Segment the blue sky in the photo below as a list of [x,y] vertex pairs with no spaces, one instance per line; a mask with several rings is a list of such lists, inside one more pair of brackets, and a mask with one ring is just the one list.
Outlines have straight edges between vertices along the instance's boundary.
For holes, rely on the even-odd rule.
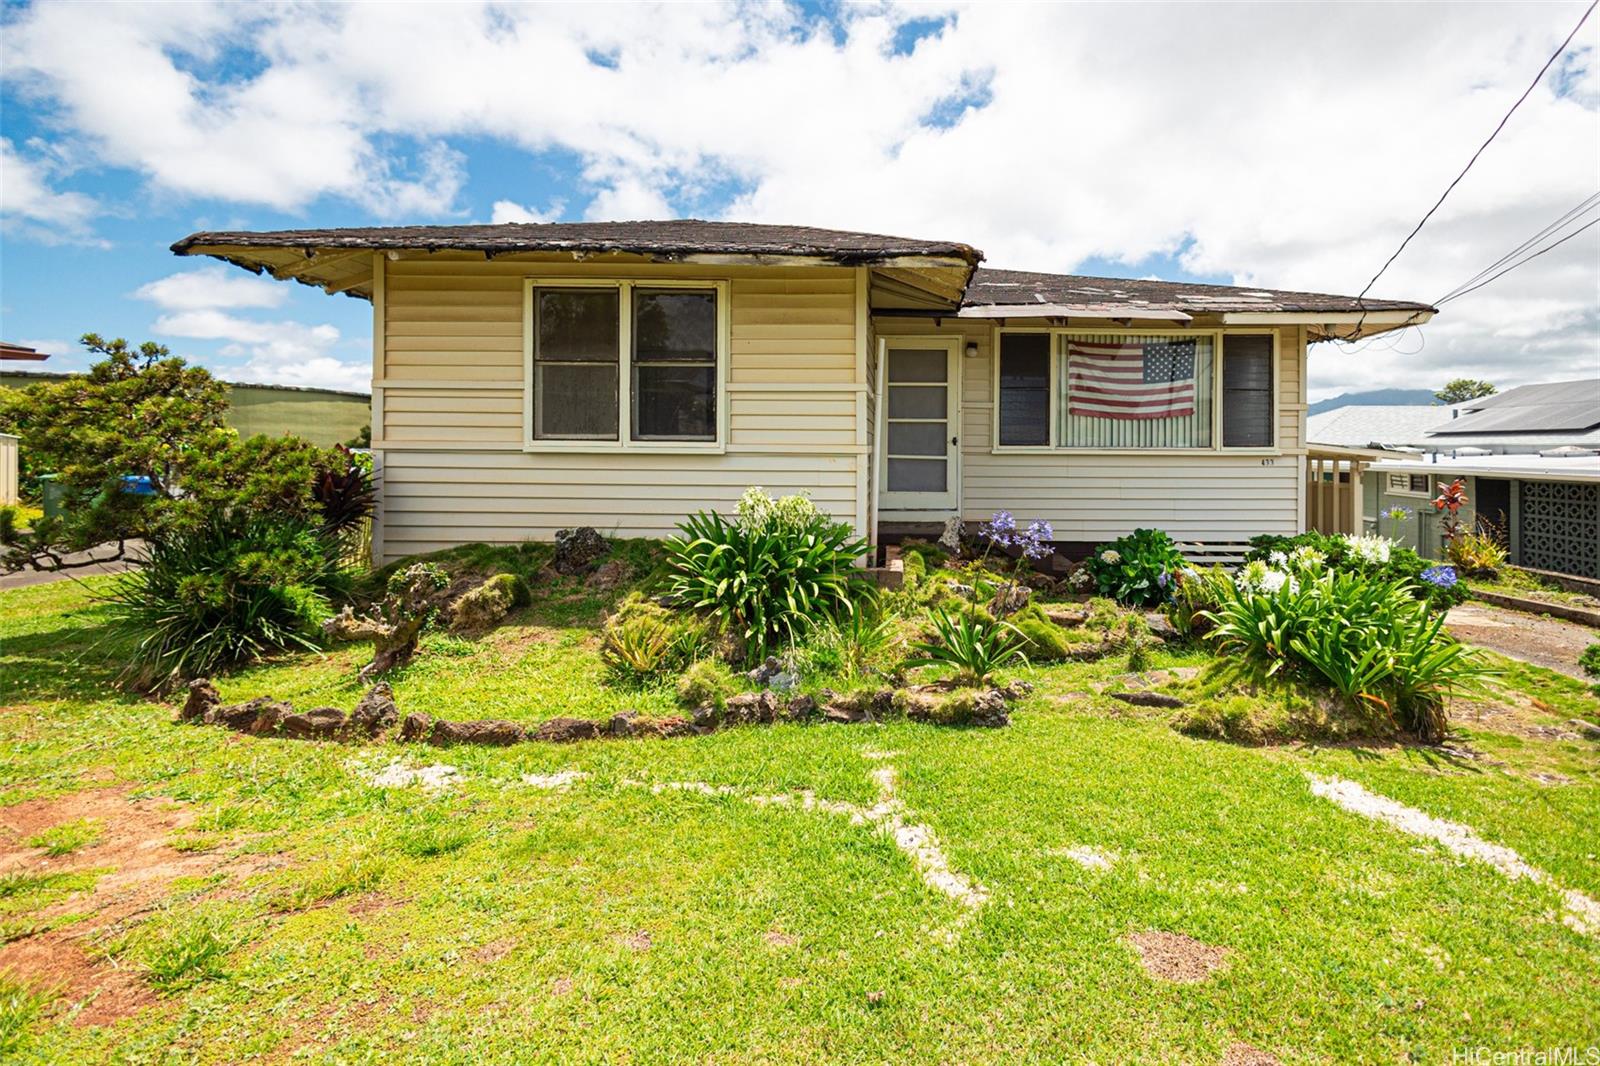
[[[1428,6],[1307,8],[1053,6],[1031,9],[1028,35],[995,6],[793,5],[625,7],[6,5],[0,112],[6,171],[0,186],[0,336],[52,349],[52,370],[84,366],[72,342],[85,331],[159,341],[233,379],[364,388],[370,339],[369,304],[169,254],[172,241],[200,229],[699,216],[799,223],[970,241],[996,266],[1354,292],[1426,207],[1577,18],[1582,5],[1460,6],[1444,21]],[[1374,294],[1431,300],[1600,187],[1594,26],[1589,29]],[[1312,397],[1351,388],[1430,384],[1463,373],[1511,383],[1600,373],[1599,244],[1584,237],[1452,308],[1425,331],[1348,356],[1313,354]]]

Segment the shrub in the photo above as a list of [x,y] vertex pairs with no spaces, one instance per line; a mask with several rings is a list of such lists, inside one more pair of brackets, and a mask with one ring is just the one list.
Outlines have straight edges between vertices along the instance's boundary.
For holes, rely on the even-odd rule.
[[638,593],[633,593],[620,602],[603,627],[600,655],[613,678],[628,685],[641,685],[658,680],[666,674],[682,669],[701,656],[710,644],[710,629],[700,618],[669,610]]
[[1578,663],[1588,677],[1600,678],[1600,642],[1595,642],[1588,645],[1579,657]]
[[1265,678],[1316,678],[1350,700],[1378,709],[1426,741],[1440,740],[1447,727],[1443,704],[1446,696],[1474,685],[1486,672],[1478,656],[1442,632],[1443,617],[1418,600],[1406,582],[1395,583],[1348,571],[1315,571],[1286,574],[1268,587],[1241,579],[1217,610],[1205,613],[1215,627],[1209,635],[1222,649]]
[[1139,529],[1115,541],[1098,546],[1085,563],[1099,593],[1131,606],[1156,606],[1164,600],[1171,574],[1184,566],[1184,560],[1171,538],[1161,530]]
[[1292,537],[1266,535],[1252,538],[1246,560],[1280,566],[1297,552],[1314,551],[1321,555],[1328,569],[1358,573],[1376,580],[1409,586],[1414,597],[1425,601],[1434,609],[1443,611],[1466,600],[1468,594],[1465,587],[1452,580],[1430,581],[1422,576],[1432,565],[1413,550],[1384,537],[1371,535],[1330,535],[1308,532]]
[[15,543],[18,537],[20,514],[20,508],[14,505],[0,506],[0,545],[7,545]]
[[313,647],[320,623],[330,615],[329,596],[347,588],[347,576],[337,564],[337,548],[312,525],[292,518],[213,516],[196,528],[169,532],[149,542],[147,564],[120,575],[107,598],[114,629],[138,641],[131,656],[135,682],[141,687],[162,686],[282,649]]
[[1203,635],[1211,625],[1204,612],[1214,611],[1231,591],[1232,583],[1226,572],[1219,565],[1203,570],[1185,567],[1172,574],[1169,588],[1170,600],[1165,609],[1165,613],[1181,637],[1190,638]]
[[775,501],[754,489],[741,500],[738,518],[732,522],[713,512],[698,512],[680,525],[681,535],[667,540],[670,571],[668,586],[672,595],[696,610],[706,611],[742,642],[747,658],[763,658],[780,642],[791,643],[817,621],[846,618],[874,595],[872,587],[854,561],[868,549],[865,541],[855,537],[849,525],[832,521],[801,496]]
[[1470,532],[1460,534],[1447,545],[1447,558],[1460,572],[1470,576],[1492,577],[1506,564],[1508,557],[1507,550],[1495,534],[1488,532]]
[[915,644],[916,655],[906,661],[907,667],[938,665],[953,667],[957,683],[977,685],[987,684],[998,670],[1015,661],[1027,662],[1022,646],[1022,638],[1013,624],[980,618],[976,613],[959,613],[954,618],[944,607],[935,608],[932,618],[936,639]]
[[738,690],[738,681],[730,668],[720,660],[698,660],[690,665],[679,680],[677,691],[680,701],[688,706],[697,707],[709,704],[721,709],[728,697]]
[[856,683],[873,676],[885,676],[894,672],[903,651],[903,639],[897,621],[887,612],[865,605],[844,618],[830,621],[812,628],[794,649],[794,667],[803,675],[833,675],[847,683]]

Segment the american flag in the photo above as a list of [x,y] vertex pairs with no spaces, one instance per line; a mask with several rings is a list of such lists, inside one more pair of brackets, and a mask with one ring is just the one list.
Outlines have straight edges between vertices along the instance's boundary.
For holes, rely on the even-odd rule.
[[1127,339],[1116,341],[1070,341],[1068,345],[1068,414],[1113,419],[1154,419],[1194,415],[1196,341],[1163,339],[1144,341]]

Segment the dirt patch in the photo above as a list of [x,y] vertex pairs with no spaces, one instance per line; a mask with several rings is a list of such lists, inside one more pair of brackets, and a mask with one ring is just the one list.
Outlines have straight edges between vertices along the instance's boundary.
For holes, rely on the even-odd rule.
[[1583,740],[1583,735],[1564,724],[1549,723],[1548,718],[1558,712],[1544,707],[1533,701],[1485,700],[1469,700],[1461,699],[1450,702],[1449,711],[1452,722],[1530,739],[1553,741]]
[[498,961],[516,947],[519,942],[514,938],[507,937],[499,939],[479,947],[472,952],[475,961],[485,964],[491,964]]
[[[104,1025],[156,1001],[135,970],[90,956],[82,946],[93,938],[101,938],[156,909],[174,879],[208,877],[224,871],[236,880],[284,864],[286,860],[269,855],[232,855],[224,851],[186,852],[171,847],[172,834],[193,825],[195,811],[167,800],[130,798],[124,786],[31,800],[0,809],[0,874],[42,875],[80,871],[103,871],[92,888],[41,907],[32,917],[47,919],[71,914],[84,916],[64,929],[40,932],[0,946],[0,970],[10,970],[34,987],[54,993],[74,1011],[75,1025]],[[105,827],[101,838],[66,855],[53,857],[21,842],[41,830],[83,818],[95,818]]]
[[370,892],[361,895],[348,905],[347,911],[349,915],[358,917],[381,912],[404,905],[408,901],[379,892]]
[[79,1026],[105,1026],[157,1002],[157,997],[136,972],[106,960],[92,959],[63,932],[47,932],[0,946],[0,972],[7,972],[54,998],[52,1011],[71,1011],[73,1024]]
[[496,632],[491,641],[492,647],[497,651],[514,654],[538,646],[558,643],[562,635],[559,630],[547,627],[535,626],[507,626]]
[[1461,641],[1487,648],[1511,658],[1537,665],[1580,679],[1585,676],[1577,660],[1589,644],[1600,638],[1600,632],[1585,626],[1548,617],[1473,603],[1453,607],[1446,616],[1446,628]]
[[769,946],[779,948],[787,948],[795,946],[798,942],[797,938],[777,930],[771,930],[764,934],[764,942]]
[[618,942],[632,950],[640,952],[649,950],[653,945],[653,939],[650,933],[643,931],[637,931],[629,934],[622,934],[617,937]]
[[1150,976],[1159,980],[1177,983],[1194,983],[1206,980],[1227,965],[1228,949],[1209,945],[1183,934],[1160,931],[1146,931],[1129,935],[1126,940],[1139,954],[1141,964]]
[[574,980],[569,977],[563,976],[554,979],[551,983],[550,988],[551,994],[557,996],[564,996],[570,993],[574,987]]
[[1220,1062],[1221,1066],[1280,1066],[1280,1059],[1245,1042],[1234,1042],[1225,1052]]

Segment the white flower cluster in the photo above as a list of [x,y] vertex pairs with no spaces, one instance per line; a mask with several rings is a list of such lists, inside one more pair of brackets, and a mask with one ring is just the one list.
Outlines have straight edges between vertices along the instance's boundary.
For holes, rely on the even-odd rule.
[[1073,571],[1069,580],[1071,585],[1075,589],[1082,589],[1088,586],[1092,582],[1093,578],[1087,569],[1083,567],[1079,567]]
[[1349,553],[1363,565],[1373,567],[1381,566],[1389,562],[1395,542],[1388,538],[1376,535],[1359,535],[1343,534]]
[[752,532],[775,528],[786,529],[801,529],[820,513],[817,508],[804,492],[775,499],[758,486],[752,486],[744,492],[736,508],[736,513],[739,523]]
[[1288,568],[1296,573],[1311,574],[1320,572],[1326,564],[1326,554],[1308,545],[1303,545],[1290,552],[1286,560]]
[[[1245,565],[1236,575],[1234,579],[1235,586],[1240,592],[1253,595],[1273,595],[1286,586],[1292,591],[1295,587],[1295,579],[1283,569],[1274,569],[1267,561],[1255,560]],[[1282,553],[1273,553],[1275,557]]]
[[1115,565],[1121,562],[1121,558],[1120,553],[1113,549],[1107,549],[1099,554],[1101,561],[1109,565]]

